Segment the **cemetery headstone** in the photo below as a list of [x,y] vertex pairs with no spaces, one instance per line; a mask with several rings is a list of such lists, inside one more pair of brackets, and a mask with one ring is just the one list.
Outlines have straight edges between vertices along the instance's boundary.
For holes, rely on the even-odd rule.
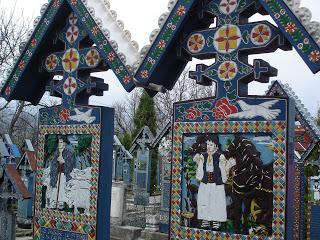
[[111,224],[115,225],[120,226],[123,224],[125,213],[126,188],[125,184],[122,183],[124,182],[113,182],[112,187],[111,209],[111,215],[110,213],[111,219]]
[[17,169],[20,174],[23,181],[28,190],[32,196],[31,199],[25,200],[19,200],[18,207],[18,217],[22,219],[32,219],[33,217],[33,207],[34,203],[33,199],[34,193],[35,178],[37,163],[36,154],[30,140],[26,140],[25,147],[25,151],[23,155],[19,161],[17,165]]
[[170,205],[170,199],[171,177],[171,170],[172,148],[172,132],[171,128],[172,124],[170,121],[160,132],[155,139],[152,145],[153,148],[158,148],[160,159],[159,163],[161,168],[161,201],[159,221],[160,221],[160,232],[165,233],[169,233],[169,227]]
[[[61,105],[40,109],[37,166],[35,194],[34,239],[42,240],[59,238],[64,239],[109,239],[112,172],[113,109],[88,105],[90,95],[102,96],[104,91],[108,89],[108,85],[102,79],[91,76],[91,73],[112,70],[126,90],[130,91],[135,87],[132,74],[129,70],[139,55],[134,44],[127,37],[129,33],[123,31],[122,24],[113,17],[107,1],[89,1],[53,0],[41,8],[41,17],[36,18],[33,32],[28,35],[28,42],[20,46],[21,53],[1,91],[1,96],[9,101],[13,99],[27,101],[37,105],[45,92],[49,91],[52,96],[61,98]],[[110,36],[109,27],[112,27],[112,40]]]
[[150,146],[154,138],[154,137],[149,128],[146,125],[137,135],[133,142],[132,146],[130,150],[130,153],[136,152],[135,171],[134,169],[135,174],[134,193],[134,203],[137,205],[148,205],[149,201],[150,191],[151,165],[151,157]]
[[128,160],[126,160],[123,165],[123,179],[124,183],[126,183],[128,185],[132,184],[131,183],[131,171],[130,164]]
[[127,184],[130,184],[131,177],[130,166],[129,162],[133,159],[132,155],[125,148],[121,143],[118,137],[115,134],[114,139],[114,147],[113,152],[114,150],[113,159],[113,179],[119,181],[123,181]]
[[[11,163],[7,163],[6,161],[1,161],[4,159],[1,159],[0,172],[1,181],[0,184],[0,233],[1,231],[0,238],[2,240],[15,240],[16,226],[16,214],[13,210],[13,206],[15,205],[17,200],[23,199],[26,200],[31,198],[31,194],[28,191],[24,183],[16,169],[16,165]],[[9,159],[14,159],[14,157],[10,156]]]
[[284,84],[279,81],[274,81],[265,94],[269,96],[277,96],[288,97],[294,100],[295,104],[295,136],[294,140],[295,144],[295,154],[296,156],[294,166],[295,171],[294,176],[294,239],[304,239],[307,235],[310,236],[306,230],[310,229],[310,225],[305,228],[305,217],[309,216],[309,209],[307,206],[311,204],[309,195],[305,193],[310,191],[308,189],[310,186],[310,177],[319,175],[317,171],[311,171],[311,176],[310,173],[309,168],[313,169],[316,165],[317,159],[318,144],[320,141],[320,129],[316,125],[312,116],[304,106],[298,97],[293,91],[289,84]]
[[[217,17],[217,27],[191,32],[182,42],[181,46],[190,56],[209,59],[215,55],[217,61],[210,66],[199,64],[194,72],[190,72],[190,77],[196,80],[198,84],[209,85],[216,83],[216,98],[190,101],[174,104],[172,177],[171,198],[170,237],[179,239],[190,238],[211,238],[218,237],[222,239],[253,238],[262,237],[283,238],[285,228],[287,236],[291,236],[292,227],[289,222],[285,226],[286,218],[291,218],[293,209],[288,207],[285,216],[282,212],[283,206],[293,199],[289,192],[292,188],[293,162],[292,155],[286,153],[292,147],[287,134],[292,134],[290,125],[292,110],[289,99],[248,96],[247,84],[252,81],[267,82],[269,77],[276,75],[276,70],[263,60],[254,60],[254,65],[250,66],[246,60],[250,50],[259,53],[273,51],[279,48],[285,49],[287,44],[281,32],[268,22],[255,22],[247,23],[248,16],[240,13],[247,11],[251,14],[258,10],[250,8],[255,2],[247,1],[232,7],[211,2],[201,10]],[[252,204],[259,206],[260,214],[251,211]],[[287,195],[278,188],[288,190]],[[249,165],[258,170],[253,172]]]
[[16,219],[15,214],[12,210],[8,210],[6,206],[4,206],[8,204],[2,199],[0,199],[0,234],[0,240],[15,240],[16,238]]
[[[89,35],[81,23],[80,18],[75,12],[71,12],[65,20],[65,25],[57,35],[59,41],[65,44],[65,51],[49,53],[44,63],[47,72],[55,74],[63,71],[63,79],[58,82],[52,80],[49,88],[52,95],[62,96],[62,105],[40,110],[39,139],[37,169],[34,236],[41,239],[51,239],[61,234],[62,238],[85,239],[89,238],[98,239],[104,239],[109,238],[110,219],[111,181],[111,166],[113,131],[113,109],[87,106],[90,95],[100,95],[108,88],[101,80],[90,77],[91,70],[97,69],[101,61],[100,55],[96,47],[84,47],[80,44]],[[105,205],[103,210],[98,208],[101,204]],[[97,228],[98,225],[105,225],[105,228]],[[95,81],[101,83],[93,85]]]
[[[268,236],[275,238],[298,239],[300,229],[295,228],[293,204],[295,182],[294,149],[293,132],[294,128],[294,107],[291,99],[248,96],[247,84],[253,81],[267,83],[269,77],[276,76],[277,70],[261,59],[254,60],[252,65],[248,64],[248,55],[274,51],[279,48],[287,51],[293,46],[314,74],[320,70],[320,50],[318,36],[310,27],[315,25],[309,21],[311,17],[309,11],[299,7],[298,1],[224,1],[178,1],[169,5],[170,14],[164,19],[158,32],[136,74],[137,82],[146,85],[156,84],[171,90],[188,61],[195,57],[201,60],[216,59],[212,65],[198,64],[195,71],[190,73],[190,77],[205,86],[215,85],[216,98],[202,99],[176,104],[174,108],[172,175],[170,237],[176,239],[218,238],[223,239],[237,239],[242,238],[251,239]],[[214,161],[208,155],[206,144],[212,142],[224,153],[229,147],[241,143],[248,143],[260,153],[260,164],[265,168],[268,164],[267,159],[272,159],[271,170],[263,173],[273,179],[272,186],[260,190],[266,194],[267,203],[262,207],[258,199],[245,200],[245,192],[235,186],[246,179],[237,175],[240,162],[236,160],[231,173],[236,169],[236,177],[227,178],[228,182],[220,181],[219,166],[214,166],[215,172],[205,163]],[[225,192],[226,199],[218,202],[227,206],[227,219],[224,212],[216,211],[216,218],[207,213],[201,206],[207,206],[219,197],[210,197],[214,191],[205,190],[211,183],[221,185]],[[269,14],[278,26],[276,27],[265,21],[256,22],[247,20],[256,13]],[[247,211],[246,201],[252,202],[253,210],[258,209],[268,215],[263,221],[255,211]],[[262,149],[261,142],[262,138],[264,143],[273,145],[274,154],[266,148]],[[233,197],[242,194],[241,201]],[[233,164],[227,153],[228,164]],[[279,187],[285,191],[275,191]],[[284,212],[282,205],[287,207]],[[282,125],[280,130],[277,124]],[[248,214],[251,219],[248,223]]]

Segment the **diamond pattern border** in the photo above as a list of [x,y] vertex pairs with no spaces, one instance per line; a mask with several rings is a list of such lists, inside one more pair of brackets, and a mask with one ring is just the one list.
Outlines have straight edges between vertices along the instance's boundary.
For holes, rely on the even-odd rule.
[[[98,197],[98,182],[99,172],[101,125],[97,124],[98,125],[80,125],[52,126],[44,125],[39,127],[38,152],[36,183],[35,212],[34,237],[35,240],[40,240],[40,228],[42,227],[53,228],[66,231],[71,231],[83,234],[88,234],[88,240],[96,240],[97,209]],[[50,134],[91,134],[92,136],[91,150],[92,172],[92,180],[91,184],[92,186],[90,192],[90,215],[68,213],[41,208],[41,204],[43,173],[45,137]]]

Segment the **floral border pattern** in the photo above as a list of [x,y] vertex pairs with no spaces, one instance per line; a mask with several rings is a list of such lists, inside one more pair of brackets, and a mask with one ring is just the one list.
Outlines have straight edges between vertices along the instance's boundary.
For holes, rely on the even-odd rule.
[[237,123],[224,121],[224,122],[175,122],[173,128],[173,140],[172,178],[171,203],[171,220],[170,239],[202,239],[200,240],[210,239],[221,240],[219,239],[250,240],[258,240],[259,236],[250,236],[230,234],[183,227],[180,224],[181,201],[182,163],[183,135],[186,133],[247,133],[272,133],[274,137],[275,156],[274,167],[274,186],[273,190],[274,194],[273,209],[274,207],[273,222],[273,235],[268,239],[284,239],[285,235],[285,218],[286,190],[287,186],[286,181],[286,176],[287,172],[286,168],[287,132],[287,123],[284,121],[275,121],[271,122],[259,121],[252,121],[248,122],[244,121]]
[[288,39],[296,49],[301,56],[309,67],[314,71],[320,71],[320,66],[319,64],[320,60],[320,49],[311,36],[307,32],[304,27],[299,20],[295,16],[288,7],[283,1],[271,0],[259,0],[261,3],[268,11],[270,15],[286,35]]
[[169,17],[166,22],[149,52],[146,57],[143,63],[142,63],[135,76],[138,81],[145,82],[149,77],[160,60],[167,49],[168,46],[173,37],[177,32],[181,24],[185,18],[186,14],[191,8],[195,0],[178,0],[174,9]]

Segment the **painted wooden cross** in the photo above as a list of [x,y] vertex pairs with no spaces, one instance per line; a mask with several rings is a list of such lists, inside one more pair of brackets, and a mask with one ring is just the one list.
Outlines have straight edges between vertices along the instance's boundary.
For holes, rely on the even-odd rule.
[[58,37],[65,45],[65,50],[62,52],[51,53],[46,59],[44,64],[47,71],[54,74],[63,74],[63,79],[59,81],[57,80],[52,80],[50,86],[47,87],[51,95],[63,98],[62,99],[62,106],[67,107],[71,107],[77,104],[88,104],[88,100],[91,95],[102,95],[104,91],[108,89],[107,85],[103,83],[103,79],[101,79],[90,77],[90,69],[96,69],[101,63],[101,58],[98,51],[95,47],[91,47],[92,43],[87,38],[88,34],[82,27],[78,18],[74,13],[71,13],[68,18],[66,26],[58,35]]
[[147,132],[144,130],[142,133],[142,134],[141,138],[137,140],[137,144],[138,143],[140,147],[143,152],[147,149],[148,144],[151,144],[152,140],[149,138],[148,137]]
[[196,71],[190,73],[190,78],[195,79],[200,85],[212,85],[212,82],[216,82],[217,86],[216,98],[226,98],[231,101],[235,100],[239,96],[246,96],[248,93],[248,84],[252,81],[256,81],[265,83],[269,81],[269,77],[277,75],[277,70],[273,68],[266,62],[262,60],[255,60],[252,67],[248,62],[248,55],[252,54],[272,52],[279,48],[287,49],[288,45],[283,36],[278,29],[267,21],[248,23],[248,18],[261,9],[261,6],[252,0],[244,0],[240,1],[230,0],[224,0],[220,1],[211,1],[203,10],[216,17],[217,27],[211,28],[191,33],[183,42],[182,47],[193,57],[203,59],[216,58],[216,62],[210,66],[202,64],[197,65]]

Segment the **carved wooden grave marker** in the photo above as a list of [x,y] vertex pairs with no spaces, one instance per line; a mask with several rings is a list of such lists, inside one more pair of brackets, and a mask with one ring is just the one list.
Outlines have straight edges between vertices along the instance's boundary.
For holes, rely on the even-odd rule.
[[[247,63],[247,54],[269,52],[280,48],[287,49],[287,44],[281,32],[268,22],[246,23],[249,16],[260,9],[254,0],[231,5],[227,2],[217,3],[213,1],[203,7],[203,11],[211,14],[217,17],[217,26],[212,29],[192,32],[183,42],[182,47],[190,55],[201,59],[216,57],[216,62],[210,66],[198,65],[196,71],[189,74],[201,85],[212,85],[212,81],[216,83],[216,99],[198,100],[174,104],[173,142],[171,218],[171,237],[176,238],[217,237],[234,239],[243,238],[267,237],[284,238],[285,219],[293,213],[288,206],[285,215],[282,209],[290,198],[285,192],[293,187],[286,180],[286,175],[291,174],[293,162],[292,156],[286,154],[289,144],[287,139],[290,128],[288,124],[290,108],[286,99],[255,97],[245,97],[248,93],[247,86],[250,81],[268,82],[269,77],[276,75],[277,71],[263,60],[255,60],[253,67]],[[256,214],[253,210],[254,206],[260,209]]]
[[[90,7],[87,2],[68,0],[52,0],[41,9],[42,16],[36,19],[35,28],[28,41],[21,49],[21,54],[1,92],[2,96],[9,101],[15,99],[27,101],[37,105],[46,90],[53,96],[61,98],[61,105],[40,110],[36,184],[34,231],[34,239],[42,240],[59,238],[64,239],[84,239],[89,240],[110,238],[110,214],[112,171],[113,119],[113,109],[88,105],[89,97],[93,95],[100,96],[109,88],[102,79],[92,77],[90,73],[113,70],[126,91],[131,91],[134,87],[132,73],[128,70],[135,60],[137,53],[133,45],[124,34],[116,19],[109,19],[110,10],[105,3],[101,6],[96,4]],[[102,19],[107,20],[107,24],[102,26],[101,19],[94,18],[94,8]],[[114,41],[109,38],[108,24],[112,24]],[[118,48],[130,53],[127,60],[124,53],[118,53]],[[118,46],[116,40],[120,40],[123,45]],[[102,6],[104,11],[100,11]]]
[[152,148],[158,148],[160,158],[159,163],[161,169],[160,173],[161,173],[161,198],[160,219],[160,232],[164,233],[168,233],[169,231],[170,204],[170,200],[171,178],[171,170],[172,148],[172,135],[171,126],[173,125],[169,122],[160,132],[155,138],[152,144]]
[[[316,167],[318,156],[317,152],[318,150],[318,144],[320,141],[320,129],[315,125],[314,119],[288,84],[284,84],[278,81],[274,81],[265,94],[269,96],[278,96],[287,97],[293,99],[295,103],[295,140],[294,138],[295,146],[295,152],[296,156],[294,166],[295,171],[294,174],[294,226],[294,239],[303,239],[310,236],[310,226],[305,227],[305,218],[308,217],[307,224],[310,223],[310,207],[313,203],[311,199],[312,194],[306,194],[306,192],[311,192],[310,180],[312,176],[316,177],[318,174]],[[317,217],[317,214],[312,216]]]
[[135,193],[134,200],[135,205],[148,205],[149,201],[150,192],[151,172],[151,151],[150,147],[154,137],[152,133],[149,128],[150,127],[145,126],[137,135],[133,142],[131,149],[130,148],[130,153],[136,152],[135,171],[134,169],[135,174],[134,193]]

